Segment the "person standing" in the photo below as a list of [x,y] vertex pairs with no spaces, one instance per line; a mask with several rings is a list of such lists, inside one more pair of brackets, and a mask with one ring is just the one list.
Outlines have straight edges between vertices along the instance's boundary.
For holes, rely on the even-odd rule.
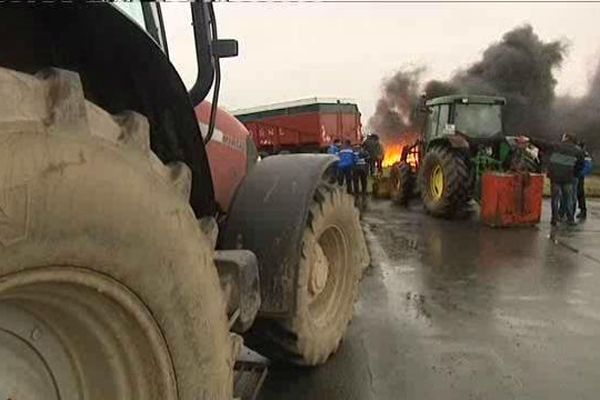
[[581,171],[578,177],[576,192],[577,203],[576,204],[579,208],[579,213],[577,216],[578,219],[583,220],[587,219],[587,211],[585,193],[585,177],[592,173],[593,166],[593,162],[591,156],[586,148],[585,142],[581,141],[580,140],[579,145],[584,154],[583,167],[582,165]]
[[384,155],[384,150],[380,140],[378,136],[374,134],[375,138],[375,155],[376,159],[375,163],[376,169],[378,174],[382,174],[383,170],[382,163],[383,163]]
[[337,155],[339,154],[341,142],[340,139],[336,138],[330,146],[328,147],[327,152],[328,154]]
[[355,195],[360,195],[364,198],[366,198],[367,190],[367,179],[369,172],[369,154],[364,147],[364,143],[355,150],[356,160],[356,164],[353,173],[353,177],[354,191]]
[[348,193],[352,194],[353,191],[352,188],[353,181],[352,176],[353,170],[356,164],[356,156],[351,146],[351,142],[349,140],[345,140],[342,148],[339,152],[338,156],[339,156],[338,168],[339,172],[339,182],[341,185],[345,183]]
[[375,175],[377,171],[381,172],[381,165],[383,158],[383,149],[379,140],[379,136],[373,133],[368,136],[363,143],[364,149],[368,152],[369,156],[369,169],[371,176]]
[[574,182],[576,178],[580,173],[580,169],[583,164],[583,152],[575,143],[574,136],[564,133],[560,143],[554,143],[539,139],[531,139],[531,142],[543,152],[547,163],[547,170],[551,185],[551,225],[555,226],[558,220],[561,207],[564,211],[568,225],[575,225],[574,212]]

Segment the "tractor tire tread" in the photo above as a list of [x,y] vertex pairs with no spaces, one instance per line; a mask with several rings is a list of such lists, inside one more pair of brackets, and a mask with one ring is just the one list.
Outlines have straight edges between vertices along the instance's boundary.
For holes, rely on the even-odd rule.
[[[316,190],[309,212],[304,234],[298,273],[298,298],[297,311],[291,317],[283,319],[258,319],[249,336],[250,345],[268,356],[298,365],[312,366],[324,363],[338,349],[344,333],[353,313],[353,306],[358,294],[358,286],[363,269],[369,264],[369,257],[359,220],[359,213],[354,204],[354,198],[338,185],[331,185],[324,180]],[[353,231],[344,233],[350,246],[349,268],[347,272],[349,281],[339,298],[340,304],[338,311],[324,327],[316,329],[308,311],[307,295],[308,291],[307,285],[312,248],[322,227],[323,219],[329,217],[334,213],[339,213],[338,220],[343,216],[350,224],[345,228]]]
[[[436,146],[428,151],[423,162],[420,172],[419,181],[420,192],[426,208],[428,212],[437,217],[452,218],[464,209],[471,193],[472,180],[469,169],[462,155],[457,151],[448,147],[440,146]],[[439,202],[433,202],[428,198],[429,194],[428,167],[434,158],[442,167],[445,182],[444,189],[445,196]]]
[[78,265],[111,277],[138,296],[156,320],[168,348],[176,382],[178,399],[231,399],[233,387],[234,340],[229,336],[224,301],[208,241],[201,232],[190,206],[191,170],[184,162],[175,162],[165,165],[150,149],[150,124],[145,116],[131,110],[113,115],[86,99],[79,73],[49,67],[33,75],[0,67],[0,151],[4,165],[3,184],[27,188],[27,234],[10,244],[3,243],[0,234],[0,278],[44,265]]

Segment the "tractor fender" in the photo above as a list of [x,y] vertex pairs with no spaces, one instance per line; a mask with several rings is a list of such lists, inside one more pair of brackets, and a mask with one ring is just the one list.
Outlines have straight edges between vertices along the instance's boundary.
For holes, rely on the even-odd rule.
[[302,239],[309,213],[309,209],[317,188],[326,177],[334,178],[337,158],[331,155],[317,154],[292,154],[271,156],[258,162],[245,178],[239,187],[230,207],[227,218],[222,226],[219,243],[222,249],[246,249],[254,252],[258,260],[261,295],[261,306],[258,315],[276,317],[284,317],[292,314],[296,306],[296,286],[298,278],[297,269],[301,257]]

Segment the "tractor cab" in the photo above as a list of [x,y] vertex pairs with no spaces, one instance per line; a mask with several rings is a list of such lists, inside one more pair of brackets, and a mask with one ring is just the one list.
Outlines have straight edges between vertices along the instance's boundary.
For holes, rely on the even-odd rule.
[[[424,129],[420,137],[390,172],[390,195],[397,204],[405,204],[413,193],[419,192],[426,208],[433,216],[450,217],[462,211],[470,198],[479,200],[481,192],[481,180],[484,173],[491,172],[518,171],[537,172],[541,169],[537,152],[518,138],[504,135],[502,109],[506,102],[503,97],[476,95],[451,95],[429,99],[421,110],[427,111]],[[408,152],[417,152],[419,162],[415,165],[408,164]]]
[[502,135],[503,130],[502,115],[502,107],[507,101],[501,97],[466,95],[452,95],[435,98],[425,102],[428,113],[425,132],[426,141],[430,141],[450,135],[459,134],[469,139],[492,139]]

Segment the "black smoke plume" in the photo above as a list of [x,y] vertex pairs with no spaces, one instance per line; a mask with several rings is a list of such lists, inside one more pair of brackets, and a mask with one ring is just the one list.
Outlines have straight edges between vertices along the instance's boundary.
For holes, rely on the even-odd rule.
[[460,70],[448,81],[433,80],[423,84],[420,80],[423,69],[400,71],[383,82],[382,95],[377,104],[375,113],[368,123],[371,130],[380,134],[384,142],[397,141],[407,132],[420,131],[420,120],[414,110],[418,102],[422,90],[428,99],[449,94],[473,94],[498,95],[506,97],[507,105],[504,110],[505,122],[505,133],[510,134],[522,133],[534,136],[544,136],[548,129],[549,118],[555,98],[554,91],[556,83],[553,72],[562,62],[566,49],[565,44],[560,41],[544,42],[535,33],[530,25],[524,25],[516,28],[504,34],[502,40],[489,46],[484,52],[481,60],[464,69]]
[[591,80],[586,94],[580,97],[565,96],[557,98],[554,104],[554,112],[552,120],[552,127],[551,131],[554,137],[558,138],[561,133],[568,132],[576,135],[578,139],[586,143],[586,146],[594,153],[595,159],[600,158],[600,63],[598,63],[594,74]]
[[393,139],[398,142],[400,136],[405,135],[412,130],[415,123],[415,111],[418,106],[420,90],[420,77],[423,71],[422,68],[407,70],[401,70],[397,72],[391,77],[385,80],[382,87],[382,95],[376,105],[376,109],[374,114],[369,120],[369,125],[372,131],[378,134],[384,142],[389,142]]

